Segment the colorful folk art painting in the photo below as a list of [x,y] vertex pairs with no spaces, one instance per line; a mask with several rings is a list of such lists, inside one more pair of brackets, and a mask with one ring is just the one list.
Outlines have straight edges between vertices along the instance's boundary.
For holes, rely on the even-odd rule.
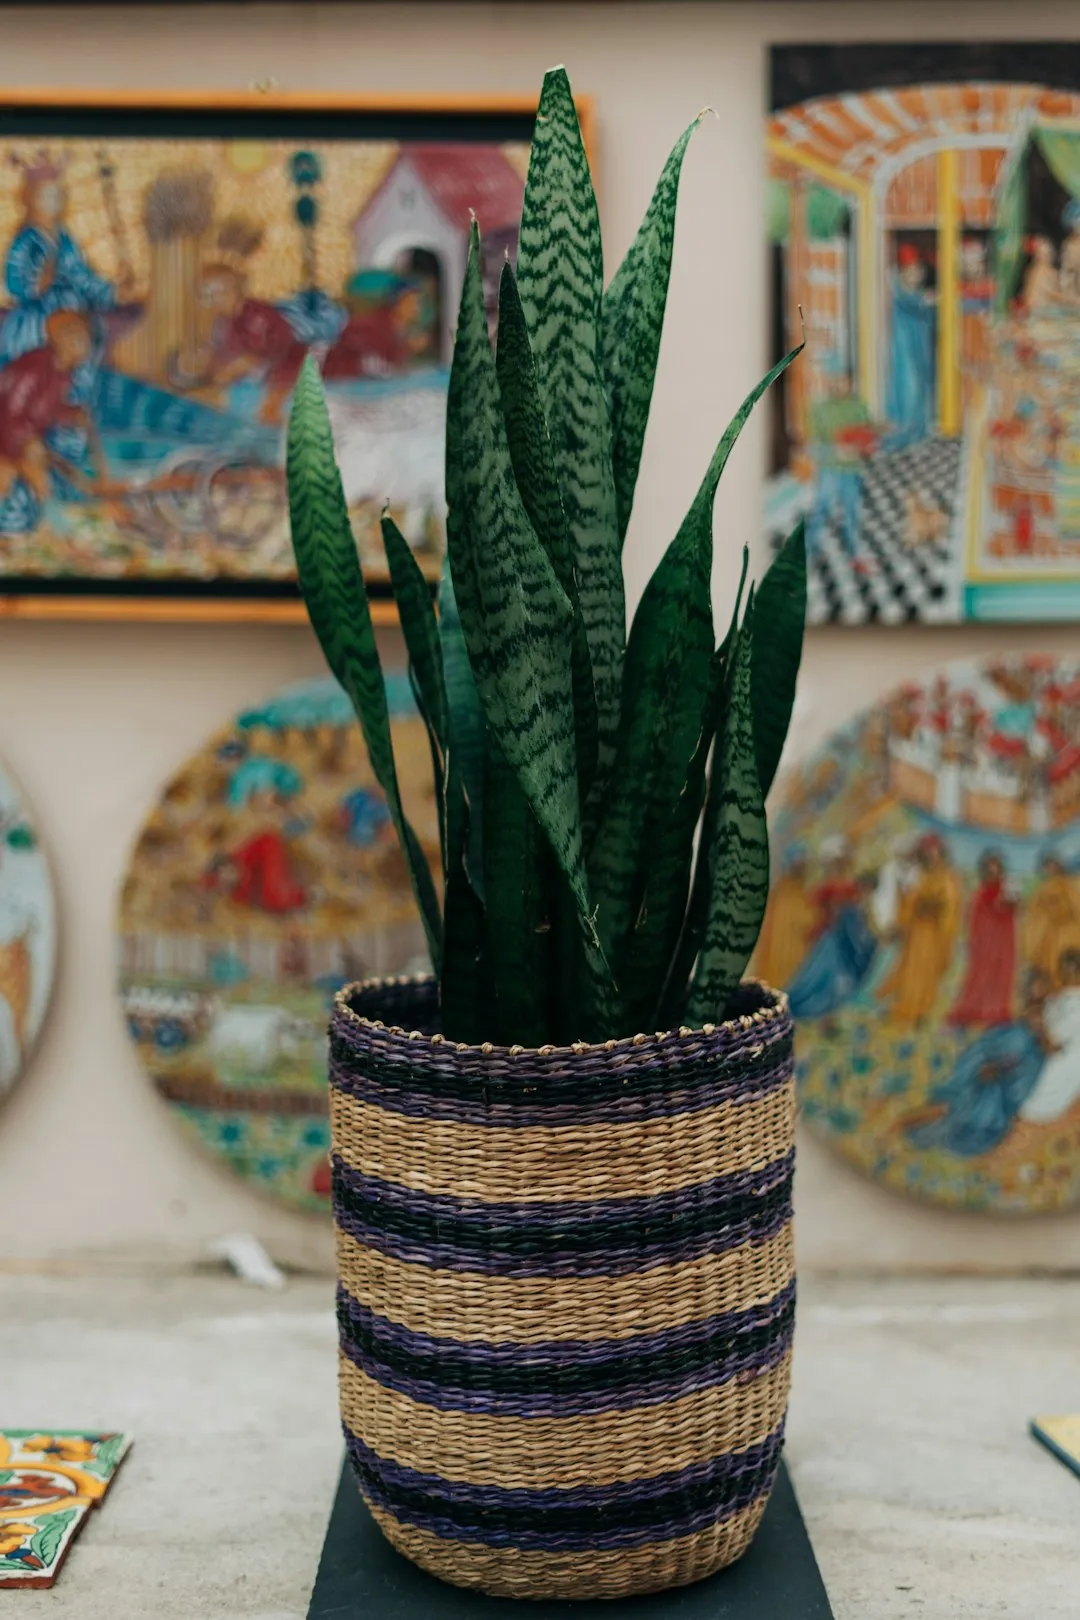
[[361,136],[267,138],[233,119],[234,133],[194,133],[208,118],[188,113],[189,135],[124,136],[115,121],[96,136],[3,137],[0,147],[0,589],[37,589],[62,579],[68,589],[247,594],[289,591],[295,577],[289,540],[283,467],[284,431],[291,392],[305,354],[314,353],[325,377],[345,489],[361,553],[370,571],[385,570],[377,519],[387,500],[427,572],[437,576],[443,543],[442,455],[446,383],[472,207],[483,224],[492,306],[503,254],[515,251],[527,146],[463,138],[389,140]]
[[1080,1201],[1080,663],[1033,656],[948,665],[936,676],[904,686],[839,731],[786,778],[774,824],[774,882],[753,969],[788,992],[797,1027],[797,1071],[804,1115],[849,1161],[892,1188],[941,1204],[1021,1212],[1055,1210]]
[[999,44],[784,46],[771,51],[771,112],[766,125],[773,302],[771,343],[778,357],[806,327],[806,353],[774,389],[766,523],[774,541],[805,515],[809,553],[810,623],[1074,619],[1080,616],[1080,97],[1080,46]]
[[24,1070],[43,1022],[51,995],[56,951],[56,914],[51,877],[26,800],[5,769],[0,765],[0,1100]]
[[[146,1073],[189,1135],[260,1189],[302,1210],[330,1209],[326,1026],[334,993],[345,983],[367,976],[427,969],[424,937],[404,861],[349,702],[332,679],[291,686],[236,717],[172,779],[139,836],[123,888],[120,919],[120,993],[126,1022]],[[439,834],[427,736],[402,674],[387,681],[397,768],[407,815],[435,871],[439,864]]]
[[51,1587],[69,1550],[93,1508],[101,1503],[131,1445],[131,1435],[77,1431],[4,1430],[0,1432],[0,1588]]

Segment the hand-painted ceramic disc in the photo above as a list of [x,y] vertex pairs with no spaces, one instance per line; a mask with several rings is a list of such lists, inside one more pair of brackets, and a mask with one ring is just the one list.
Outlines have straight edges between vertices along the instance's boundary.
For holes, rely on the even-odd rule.
[[904,687],[838,732],[788,779],[773,826],[773,890],[754,965],[758,974],[787,989],[797,1024],[797,1061],[803,1112],[846,1158],[888,1186],[940,1204],[1012,1211],[1047,1211],[1080,1202],[1080,661],[1014,657],[995,662],[953,664],[928,679]]
[[45,1016],[53,985],[56,945],[55,907],[50,873],[23,796],[6,771],[0,766],[0,1100],[14,1084],[24,1069]]
[[[326,1024],[332,995],[342,984],[364,976],[423,969],[428,959],[403,857],[350,705],[338,686],[328,680],[295,685],[236,718],[172,779],[138,839],[122,894],[120,988],[127,1023],[147,1073],[189,1133],[263,1190],[298,1208],[325,1209],[329,1193]],[[410,821],[437,872],[438,827],[427,735],[403,678],[387,683],[398,774]]]

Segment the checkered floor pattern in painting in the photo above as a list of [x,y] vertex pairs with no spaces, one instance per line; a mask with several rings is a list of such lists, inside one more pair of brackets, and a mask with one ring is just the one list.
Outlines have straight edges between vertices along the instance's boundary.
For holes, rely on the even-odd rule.
[[[953,597],[957,574],[952,533],[961,467],[961,441],[932,438],[904,448],[881,449],[869,458],[864,475],[854,556],[847,555],[842,542],[839,510],[831,515],[808,559],[808,623],[895,624],[914,621],[947,622],[958,617]],[[774,545],[783,537],[774,534]]]

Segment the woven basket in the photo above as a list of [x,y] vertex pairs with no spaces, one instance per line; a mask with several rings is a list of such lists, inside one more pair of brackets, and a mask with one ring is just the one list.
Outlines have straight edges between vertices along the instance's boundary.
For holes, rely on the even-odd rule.
[[394,980],[355,986],[338,995],[331,1027],[333,1190],[339,1261],[340,1395],[347,1445],[362,1495],[391,1544],[444,1581],[508,1597],[569,1599],[625,1596],[695,1582],[740,1557],[761,1519],[779,1461],[788,1389],[794,1303],[791,1197],[794,1112],[791,1023],[784,996],[746,984],[737,1016],[721,1025],[568,1048],[459,1047],[433,1032],[438,1009],[432,980]]

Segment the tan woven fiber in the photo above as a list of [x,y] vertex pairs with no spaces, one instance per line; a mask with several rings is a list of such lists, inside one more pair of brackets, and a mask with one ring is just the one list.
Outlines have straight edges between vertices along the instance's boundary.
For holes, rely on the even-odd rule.
[[741,1554],[759,1523],[779,1463],[789,1385],[795,1297],[791,1198],[795,1104],[790,1013],[783,997],[757,984],[741,988],[737,1016],[721,1025],[559,1050],[458,1046],[429,1033],[438,1015],[434,982],[398,981],[356,987],[338,996],[331,1031],[333,1195],[339,1266],[340,1405],[349,1455],[361,1492],[390,1542],[447,1582],[505,1596],[557,1600],[628,1596],[701,1580]]
[[794,1088],[786,1085],[754,1101],[722,1103],[717,1107],[645,1121],[613,1125],[499,1128],[414,1118],[366,1105],[338,1090],[332,1093],[331,1121],[335,1151],[352,1169],[408,1188],[489,1202],[546,1202],[654,1195],[681,1190],[732,1171],[754,1169],[779,1159],[790,1149],[794,1117]]
[[[705,1531],[673,1540],[614,1550],[597,1550],[587,1554],[494,1549],[471,1543],[446,1540],[427,1531],[400,1523],[391,1515],[374,1508],[373,1515],[391,1544],[421,1567],[451,1584],[511,1598],[535,1598],[540,1592],[552,1599],[613,1598],[674,1588],[702,1579],[738,1559],[752,1540],[768,1502],[764,1496],[749,1507]],[[775,1620],[799,1620],[796,1615],[784,1615]]]
[[764,1441],[783,1417],[790,1383],[790,1355],[755,1379],[732,1381],[659,1404],[582,1416],[523,1418],[438,1410],[375,1383],[344,1356],[339,1361],[341,1411],[348,1429],[384,1458],[417,1470],[476,1485],[496,1484],[509,1489],[544,1489],[584,1483],[602,1485],[656,1475],[724,1454],[736,1454]]
[[339,1278],[353,1298],[411,1331],[464,1342],[539,1344],[551,1340],[559,1323],[569,1323],[575,1339],[617,1339],[702,1321],[720,1309],[740,1311],[769,1300],[794,1276],[794,1229],[789,1221],[774,1237],[723,1252],[624,1276],[547,1277],[502,1277],[409,1264],[363,1246],[339,1229],[337,1236]]

